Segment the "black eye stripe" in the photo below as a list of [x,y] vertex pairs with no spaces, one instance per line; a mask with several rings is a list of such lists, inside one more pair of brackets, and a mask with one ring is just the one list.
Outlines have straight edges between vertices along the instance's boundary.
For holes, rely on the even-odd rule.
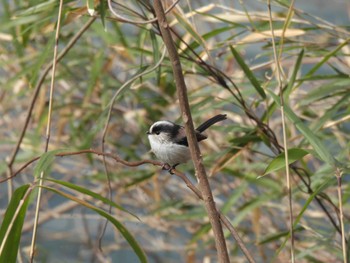
[[178,133],[181,126],[175,124],[169,123],[161,123],[152,127],[151,133],[158,135],[161,133],[163,133],[168,134],[171,138],[175,138]]

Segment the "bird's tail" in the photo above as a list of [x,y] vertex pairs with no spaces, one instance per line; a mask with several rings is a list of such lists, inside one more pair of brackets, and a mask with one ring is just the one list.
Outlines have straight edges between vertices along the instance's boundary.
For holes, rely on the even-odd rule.
[[227,119],[227,115],[225,114],[220,114],[213,117],[206,121],[197,128],[198,129],[195,129],[201,133],[211,126],[216,123],[224,120]]

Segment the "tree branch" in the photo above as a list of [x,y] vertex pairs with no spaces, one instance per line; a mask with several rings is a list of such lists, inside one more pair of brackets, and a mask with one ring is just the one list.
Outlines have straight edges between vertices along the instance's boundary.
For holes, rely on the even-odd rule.
[[173,73],[175,81],[183,120],[185,125],[186,133],[192,158],[196,172],[197,178],[199,182],[199,188],[202,195],[205,206],[214,234],[215,242],[218,255],[218,261],[224,263],[229,262],[229,258],[227,250],[225,238],[223,232],[219,214],[216,207],[206,173],[202,160],[200,151],[195,133],[189,104],[187,94],[187,89],[185,83],[180,60],[167,23],[163,7],[160,0],[154,0],[154,7],[158,20],[159,28],[164,42],[169,54],[169,58],[172,63]]

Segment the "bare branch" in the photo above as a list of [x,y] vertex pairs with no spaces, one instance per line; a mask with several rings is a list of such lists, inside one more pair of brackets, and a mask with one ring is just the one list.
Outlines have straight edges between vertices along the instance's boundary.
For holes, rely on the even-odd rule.
[[230,262],[219,214],[217,210],[206,173],[202,160],[200,151],[195,133],[187,95],[187,90],[182,71],[181,63],[174,43],[171,34],[165,15],[162,4],[160,0],[155,0],[154,5],[155,11],[158,19],[158,23],[163,40],[167,48],[169,54],[169,58],[172,63],[173,73],[176,85],[179,102],[185,127],[191,155],[195,168],[197,177],[199,182],[199,186],[211,225],[213,230],[219,262]]

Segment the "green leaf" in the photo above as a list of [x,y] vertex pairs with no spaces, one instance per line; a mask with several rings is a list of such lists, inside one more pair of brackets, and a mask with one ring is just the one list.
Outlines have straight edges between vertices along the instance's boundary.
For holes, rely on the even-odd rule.
[[[28,189],[30,185],[26,184],[16,189],[6,210],[0,229],[0,243],[3,248],[0,257],[0,263],[7,263],[16,262],[16,259],[20,242],[21,234],[24,221],[29,201],[29,198],[22,200]],[[13,219],[18,208],[19,210],[15,220]],[[4,240],[5,236],[8,231],[10,231],[8,235],[6,240]],[[23,200],[23,205],[19,208],[19,207]]]
[[114,217],[101,209],[87,202],[67,193],[58,190],[50,187],[44,186],[42,187],[57,194],[58,194],[64,197],[72,200],[94,211],[105,218],[116,227],[126,240],[132,248],[142,263],[146,263],[147,261],[146,255],[136,240],[127,229],[123,224]]
[[51,179],[46,178],[45,180],[53,182],[59,184],[63,186],[74,190],[89,196],[93,198],[101,201],[106,204],[110,205],[114,207],[131,215],[139,220],[140,220],[136,215],[130,212],[121,206],[118,205],[107,198],[104,197],[99,194],[96,193],[89,190],[89,189],[76,185],[69,182],[59,180]]
[[[334,183],[335,179],[335,177],[329,177],[326,181],[315,190],[310,196],[305,203],[302,209],[294,221],[293,225],[293,229],[297,229],[297,227],[302,217],[302,216],[307,209],[310,204],[315,197],[324,190],[328,188],[330,185]],[[288,232],[283,243],[281,245],[276,251],[274,258],[276,258],[283,249],[290,238],[290,232]]]
[[[299,117],[286,105],[284,105],[284,109],[286,116],[290,119],[288,120],[292,121],[297,128],[304,136],[308,141],[314,149],[318,155],[320,159],[329,164],[333,166],[335,166],[336,162],[334,158],[323,143],[313,132],[309,127],[305,125]],[[268,90],[269,93],[277,104],[280,106],[280,101],[278,96],[273,93],[273,92]]]
[[[257,244],[262,245],[267,244],[272,242],[277,241],[283,237],[285,237],[289,235],[289,231],[282,231],[284,232],[273,233],[273,234],[266,237],[266,238],[262,240]],[[295,231],[293,232],[300,232],[304,230],[304,228],[300,226],[299,226],[293,230]]]
[[263,99],[267,98],[266,97],[265,91],[264,91],[259,82],[255,77],[253,73],[249,68],[237,51],[231,46],[230,47],[231,51],[237,62],[240,66],[249,80],[253,86]]
[[100,79],[103,73],[104,67],[105,56],[103,51],[99,51],[92,59],[90,67],[92,67],[91,68],[87,83],[84,101],[86,104],[86,102],[91,100],[91,94],[92,96],[94,90],[98,85],[97,83]]
[[311,77],[320,67],[326,63],[329,59],[334,58],[335,54],[345,46],[349,44],[349,41],[345,41],[337,46],[335,49],[331,51],[326,55],[325,55],[321,61],[317,63],[314,67],[309,70],[309,72],[304,76],[307,77]]
[[301,64],[304,53],[304,49],[302,49],[298,56],[293,72],[290,78],[287,86],[283,93],[283,95],[286,102],[288,100],[291,93],[291,92],[296,80],[297,74],[302,64]]
[[[275,158],[271,161],[265,170],[263,174],[264,175],[271,173],[285,167],[285,152],[282,152]],[[309,154],[309,152],[305,150],[298,148],[290,148],[292,149],[288,149],[288,164],[290,164],[298,160],[302,159],[305,155]]]
[[49,151],[43,154],[40,158],[34,169],[34,175],[35,177],[39,177],[41,173],[42,172],[46,172],[53,162],[56,154],[62,151],[62,149],[59,149],[55,150]]
[[125,186],[127,189],[128,187],[136,185],[146,180],[147,180],[153,176],[154,176],[154,173],[151,172],[151,173],[142,174],[142,175],[136,178],[129,183],[128,182]]
[[200,240],[203,239],[203,235],[204,236],[210,231],[212,227],[211,227],[210,223],[205,223],[207,224],[202,225],[193,235],[189,243],[192,244],[196,243]]
[[176,12],[174,12],[174,14],[176,17],[178,21],[185,29],[195,40],[198,43],[204,48],[206,48],[206,44],[205,44],[204,40],[201,35],[196,32],[196,31],[189,22]]
[[30,83],[34,86],[43,68],[45,63],[47,63],[48,58],[52,56],[52,51],[54,44],[55,39],[55,35],[53,33],[49,38],[49,42],[46,44],[44,49],[39,53],[37,58],[34,64],[29,64],[29,71],[26,73],[30,76]]
[[106,30],[106,25],[105,21],[106,15],[105,9],[106,11],[106,5],[105,1],[100,1],[98,7],[99,12],[101,21],[104,29]]
[[241,198],[246,191],[247,187],[248,187],[248,183],[244,182],[241,185],[240,183],[240,187],[236,189],[232,192],[232,194],[227,200],[223,206],[221,210],[223,214],[227,214],[228,212],[232,210],[233,205],[238,202],[239,198]]

